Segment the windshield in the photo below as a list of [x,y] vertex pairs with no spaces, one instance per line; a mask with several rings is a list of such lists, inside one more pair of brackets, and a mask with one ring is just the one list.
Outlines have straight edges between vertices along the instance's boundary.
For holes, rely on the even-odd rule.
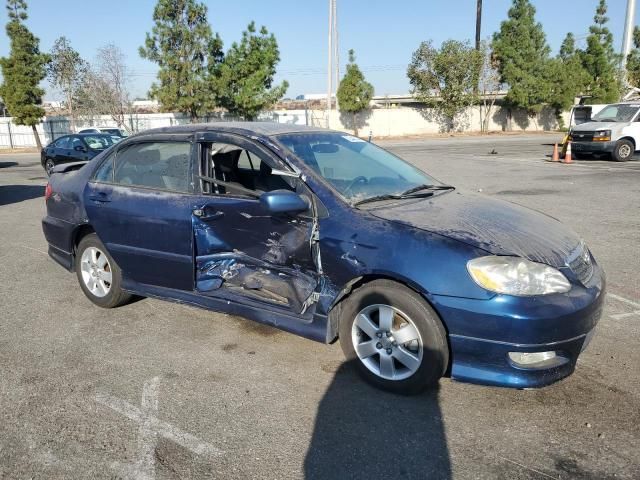
[[592,121],[605,122],[627,122],[631,121],[638,111],[640,107],[640,105],[622,104],[607,105],[602,110],[592,117]]
[[344,197],[351,203],[382,195],[399,195],[408,190],[421,185],[432,185],[441,183],[392,154],[370,143],[353,136],[336,132],[315,132],[278,135],[277,140],[326,180]]
[[91,149],[98,150],[103,150],[117,143],[112,136],[108,135],[84,135],[84,140]]

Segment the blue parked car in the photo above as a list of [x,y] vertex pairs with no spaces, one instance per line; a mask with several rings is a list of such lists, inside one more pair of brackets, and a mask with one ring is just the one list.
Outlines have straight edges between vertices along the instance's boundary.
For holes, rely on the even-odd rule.
[[605,291],[605,275],[579,237],[552,217],[506,202],[462,191],[442,183],[377,146],[341,132],[291,125],[260,123],[224,123],[155,129],[129,137],[85,164],[67,164],[55,167],[46,190],[47,214],[42,223],[52,259],[77,275],[82,290],[93,303],[108,308],[122,305],[134,295],[160,298],[239,315],[327,344],[339,338],[344,352],[367,380],[380,387],[402,393],[417,393],[445,376],[481,384],[523,388],[547,385],[571,374],[600,317]]

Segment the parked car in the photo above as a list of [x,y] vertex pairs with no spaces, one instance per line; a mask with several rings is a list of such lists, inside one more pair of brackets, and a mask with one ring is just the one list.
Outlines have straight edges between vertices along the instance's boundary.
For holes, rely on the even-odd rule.
[[56,165],[72,162],[78,162],[90,160],[106,149],[115,144],[118,140],[114,139],[111,135],[86,133],[82,134],[66,135],[55,140],[43,148],[41,152],[41,164],[49,176]]
[[93,127],[80,130],[78,133],[103,133],[118,137],[123,138],[127,137],[128,135],[125,131],[119,128],[115,127]]
[[572,153],[579,159],[593,154],[610,156],[617,161],[627,161],[632,159],[636,151],[640,149],[640,101],[630,101],[607,105],[591,117],[590,121],[574,126],[569,133],[569,139],[572,143]]
[[83,292],[94,304],[108,308],[122,305],[134,295],[162,298],[242,316],[321,342],[339,340],[345,354],[370,383],[396,392],[415,393],[437,382],[444,374],[463,381],[519,388],[544,386],[571,374],[600,317],[605,291],[605,275],[580,237],[556,220],[536,211],[446,185],[373,144],[340,132],[285,124],[233,123],[210,125],[191,125],[150,130],[130,137],[84,165],[56,166],[45,191],[47,212],[42,225],[52,259],[76,274]]

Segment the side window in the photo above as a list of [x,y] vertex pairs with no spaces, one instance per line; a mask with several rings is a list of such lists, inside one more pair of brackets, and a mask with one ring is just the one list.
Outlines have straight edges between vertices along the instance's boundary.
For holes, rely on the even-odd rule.
[[55,142],[55,147],[58,148],[65,149],[70,148],[69,145],[69,141],[70,137],[62,137]]
[[84,147],[82,140],[78,137],[73,136],[75,137],[70,137],[70,145],[68,148],[75,150],[76,147],[81,146],[79,147]]
[[267,156],[258,150],[248,150],[240,146],[222,143],[214,143],[203,149],[206,158],[203,162],[203,175],[219,180],[225,184],[203,185],[203,192],[233,195],[247,195],[250,191],[258,194],[267,191],[282,189],[295,190],[295,183],[292,179],[273,175]]
[[241,150],[239,157],[238,164],[238,168],[243,170],[254,171],[260,171],[261,159],[256,155],[251,153],[246,150]]
[[97,170],[94,176],[94,180],[98,182],[109,183],[113,183],[113,171],[114,159],[115,155],[113,151],[108,154],[106,159],[105,159]]
[[135,144],[119,151],[115,161],[114,182],[118,184],[139,186],[181,192],[190,192],[190,160],[191,144],[187,142],[154,142]]

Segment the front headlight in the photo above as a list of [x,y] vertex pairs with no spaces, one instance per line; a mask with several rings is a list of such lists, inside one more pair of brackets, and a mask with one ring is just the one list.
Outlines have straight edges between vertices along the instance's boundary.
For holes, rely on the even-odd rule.
[[569,291],[571,286],[565,276],[558,270],[547,265],[530,261],[520,257],[500,256],[487,256],[470,260],[467,264],[467,268],[471,276],[478,285],[493,292],[517,296],[525,296],[542,295],[554,293],[563,293]]
[[596,141],[610,141],[611,137],[611,130],[600,130],[595,132],[594,133],[593,140]]

